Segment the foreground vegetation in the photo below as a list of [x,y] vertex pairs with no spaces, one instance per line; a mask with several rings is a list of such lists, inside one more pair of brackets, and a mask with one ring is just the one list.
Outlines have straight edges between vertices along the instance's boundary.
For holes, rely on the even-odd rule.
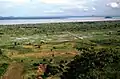
[[[62,23],[40,24],[34,24],[12,25],[0,25],[0,76],[4,77],[1,79],[5,79],[3,74],[8,74],[9,67],[12,67],[19,66],[24,69],[23,70],[19,70],[22,74],[23,79],[35,79],[39,77],[55,79],[108,79],[119,79],[120,69],[120,62],[119,64],[120,56],[120,22],[118,21],[115,21],[111,22],[101,22],[71,23]],[[42,74],[38,69],[38,68],[41,63],[43,67]],[[17,73],[17,69],[10,73]],[[14,74],[13,74],[9,76],[14,76]],[[17,78],[20,79],[22,78]]]

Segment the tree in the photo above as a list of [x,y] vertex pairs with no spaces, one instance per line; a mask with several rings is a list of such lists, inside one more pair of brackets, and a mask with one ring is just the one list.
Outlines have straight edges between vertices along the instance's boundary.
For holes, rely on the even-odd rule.
[[59,73],[59,69],[58,66],[47,65],[47,68],[45,73],[47,76],[54,75],[58,73]]
[[76,56],[73,61],[72,61],[66,66],[70,67],[66,69],[66,72],[63,72],[62,76],[61,74],[61,79],[118,79],[120,78],[119,74],[120,76],[120,61],[119,63],[120,59],[120,56],[119,51],[110,49],[102,49],[97,52],[98,53],[92,52],[86,52],[88,53],[84,52],[85,53],[81,54],[81,56]]
[[53,49],[56,49],[56,47],[53,47]]
[[0,55],[2,55],[2,50],[0,48]]
[[17,44],[17,42],[14,42],[15,47]]

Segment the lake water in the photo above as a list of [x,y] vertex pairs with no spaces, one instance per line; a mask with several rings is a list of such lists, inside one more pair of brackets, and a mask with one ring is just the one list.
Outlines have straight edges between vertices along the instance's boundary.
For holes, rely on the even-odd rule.
[[88,22],[91,21],[89,22],[96,21],[107,21],[111,20],[109,21],[114,20],[120,20],[120,17],[114,17],[105,19],[104,17],[67,17],[69,18],[61,19],[24,19],[10,20],[0,20],[0,25],[5,25],[18,24],[31,24],[44,23],[53,23],[66,22]]

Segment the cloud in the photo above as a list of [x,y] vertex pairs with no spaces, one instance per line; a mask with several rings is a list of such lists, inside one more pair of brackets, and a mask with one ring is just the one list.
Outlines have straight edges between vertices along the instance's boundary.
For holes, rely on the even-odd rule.
[[16,3],[19,4],[23,3],[30,2],[30,0],[0,0],[1,1],[12,3]]
[[66,4],[70,2],[67,0],[40,0],[40,2],[48,4],[58,4],[56,3],[62,4]]
[[90,3],[97,1],[95,0],[36,0],[46,4],[61,5],[72,6],[74,7],[75,6],[87,4],[92,4]]
[[[89,14],[95,13],[98,14],[102,14],[102,13],[104,14],[108,12],[108,14],[112,13],[116,13],[116,14],[120,12],[120,10],[115,8],[120,8],[120,4],[119,2],[120,0],[116,1],[118,0],[0,0],[0,16],[4,15],[8,15],[13,16],[11,15],[15,16],[13,15],[20,16],[18,15],[23,16],[29,15],[33,16],[36,15],[40,16],[45,15],[49,15],[53,14],[57,15],[61,14],[59,15],[70,14],[76,15],[78,14],[83,15],[84,13]],[[107,3],[107,7],[106,5]],[[110,9],[111,8],[113,9]]]
[[95,11],[97,9],[94,7],[92,7],[92,10]]
[[62,10],[46,10],[48,11],[44,11],[44,13],[60,13],[65,11]]
[[116,2],[110,2],[112,3],[108,3],[107,6],[109,6],[113,8],[120,8],[120,4]]
[[85,8],[83,9],[85,12],[89,10],[88,8]]

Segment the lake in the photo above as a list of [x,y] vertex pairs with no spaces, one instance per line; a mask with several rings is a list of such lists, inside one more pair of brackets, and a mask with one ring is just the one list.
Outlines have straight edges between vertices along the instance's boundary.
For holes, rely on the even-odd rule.
[[24,19],[10,20],[0,20],[0,25],[5,25],[18,24],[31,24],[44,23],[53,23],[66,22],[86,22],[99,21],[107,21],[120,20],[120,17],[104,18],[105,17],[67,17],[69,18],[57,19]]

